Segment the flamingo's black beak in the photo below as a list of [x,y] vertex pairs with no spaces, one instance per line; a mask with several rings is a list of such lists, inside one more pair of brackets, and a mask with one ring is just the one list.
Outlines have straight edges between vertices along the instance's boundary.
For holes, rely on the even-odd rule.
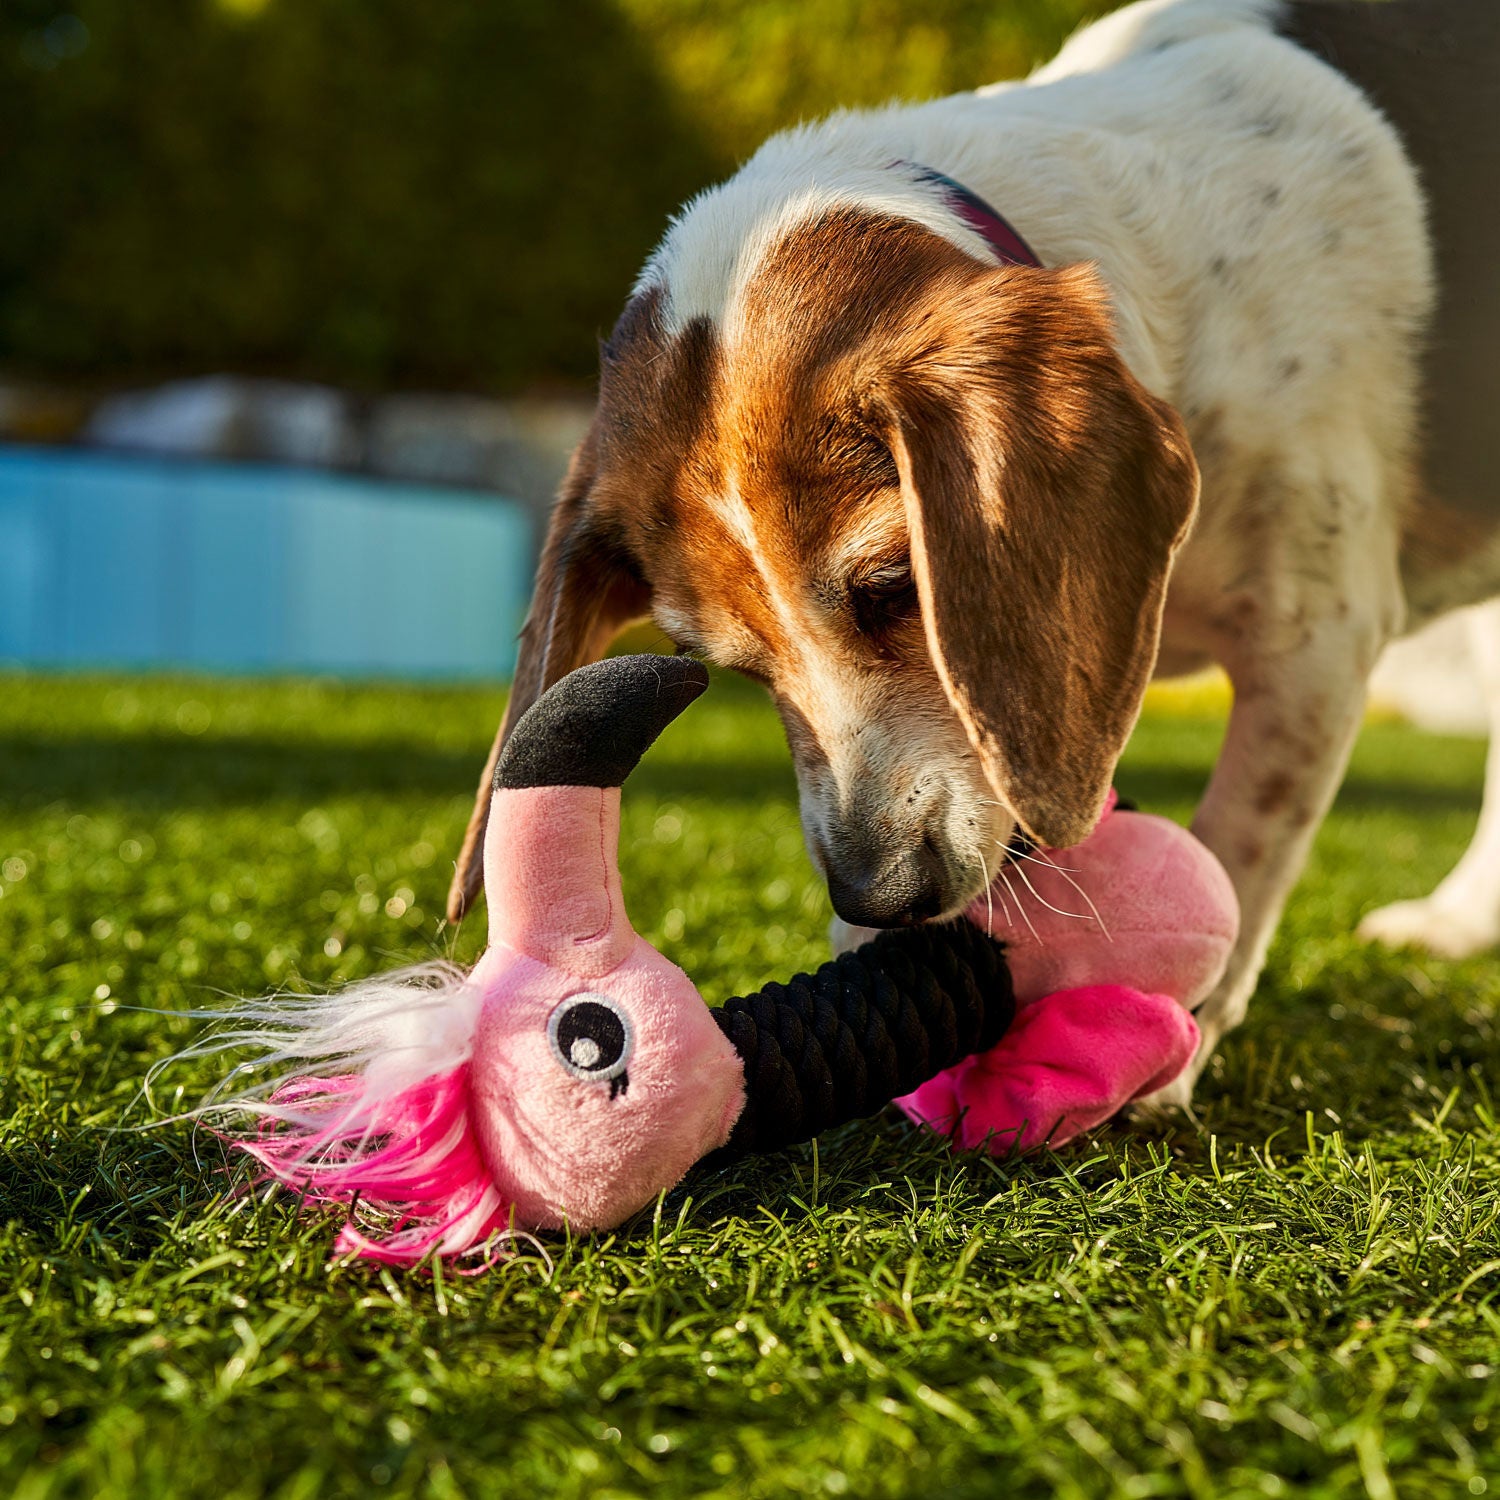
[[710,685],[706,667],[690,657],[639,654],[605,659],[572,672],[543,694],[515,725],[496,766],[494,788],[515,789],[552,786],[619,788],[664,729]]

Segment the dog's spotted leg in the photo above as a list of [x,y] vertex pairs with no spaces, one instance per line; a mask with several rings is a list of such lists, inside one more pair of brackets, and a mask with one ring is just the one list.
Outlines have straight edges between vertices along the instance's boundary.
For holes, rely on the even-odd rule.
[[1401,901],[1370,912],[1359,925],[1359,936],[1393,946],[1420,946],[1448,959],[1465,957],[1500,944],[1500,600],[1472,610],[1469,620],[1470,639],[1487,705],[1491,729],[1481,814],[1473,840],[1455,868],[1427,898]]
[[1225,656],[1236,694],[1224,745],[1192,828],[1219,857],[1233,881],[1241,904],[1241,932],[1221,982],[1196,1012],[1203,1042],[1193,1065],[1169,1087],[1143,1103],[1149,1109],[1187,1106],[1195,1083],[1222,1036],[1243,1020],[1283,907],[1300,874],[1319,823],[1333,800],[1362,720],[1366,677],[1378,650],[1379,630],[1352,631],[1344,618],[1304,625],[1295,612],[1273,630],[1279,648],[1263,654],[1255,649],[1257,633],[1251,632],[1242,648]]

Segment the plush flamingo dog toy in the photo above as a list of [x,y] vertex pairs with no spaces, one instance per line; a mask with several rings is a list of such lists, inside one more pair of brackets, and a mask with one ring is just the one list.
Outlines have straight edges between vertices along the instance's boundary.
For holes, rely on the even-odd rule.
[[[706,1156],[716,1162],[793,1143],[897,1100],[914,1119],[999,1151],[1059,1141],[1104,1119],[1126,1101],[1177,1076],[1198,1037],[1188,1010],[1221,972],[1235,931],[1235,904],[1224,873],[1195,840],[1168,821],[1112,811],[1086,845],[1030,870],[1030,890],[970,909],[971,920],[883,934],[808,975],[708,1008],[687,976],[631,930],[616,865],[621,784],[655,738],[708,684],[705,669],[687,658],[616,657],[570,674],[540,699],[516,726],[498,765],[484,858],[490,945],[469,973],[442,964],[366,982],[329,997],[251,1003],[237,1014],[252,1023],[213,1044],[258,1048],[256,1064],[294,1075],[215,1108],[253,1113],[260,1128],[235,1142],[273,1177],[352,1211],[337,1247],[394,1263],[479,1250],[513,1229],[611,1227],[646,1205]],[[1067,922],[1062,894],[1076,902],[1081,887],[1097,912]]]

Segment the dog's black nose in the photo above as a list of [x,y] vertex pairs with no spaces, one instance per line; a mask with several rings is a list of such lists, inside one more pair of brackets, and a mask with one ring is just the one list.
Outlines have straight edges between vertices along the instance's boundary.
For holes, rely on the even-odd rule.
[[844,921],[857,926],[884,928],[916,925],[937,916],[943,910],[943,864],[937,852],[926,841],[897,859],[876,864],[855,856],[828,861],[828,885],[833,908]]

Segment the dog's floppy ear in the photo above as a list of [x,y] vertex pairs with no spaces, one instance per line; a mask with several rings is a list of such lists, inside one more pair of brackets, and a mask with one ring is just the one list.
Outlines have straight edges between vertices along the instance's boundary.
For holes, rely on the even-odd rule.
[[483,846],[496,761],[512,726],[542,693],[573,669],[598,659],[625,626],[649,612],[649,592],[616,540],[590,515],[589,498],[597,468],[597,435],[592,428],[574,454],[554,507],[542,551],[531,605],[521,633],[516,671],[506,710],[483,772],[448,897],[447,915],[458,922],[472,903],[482,883]]
[[1199,476],[1183,425],[1172,408],[1151,396],[1127,370],[1116,351],[1107,295],[1090,269],[1075,267],[1056,271],[1010,267],[948,284],[926,316],[912,320],[877,406],[899,471],[910,532],[913,565],[930,651],[941,679],[992,784],[1028,834],[1047,847],[1068,847],[1093,829],[1153,668],[1170,565],[1195,511]]

